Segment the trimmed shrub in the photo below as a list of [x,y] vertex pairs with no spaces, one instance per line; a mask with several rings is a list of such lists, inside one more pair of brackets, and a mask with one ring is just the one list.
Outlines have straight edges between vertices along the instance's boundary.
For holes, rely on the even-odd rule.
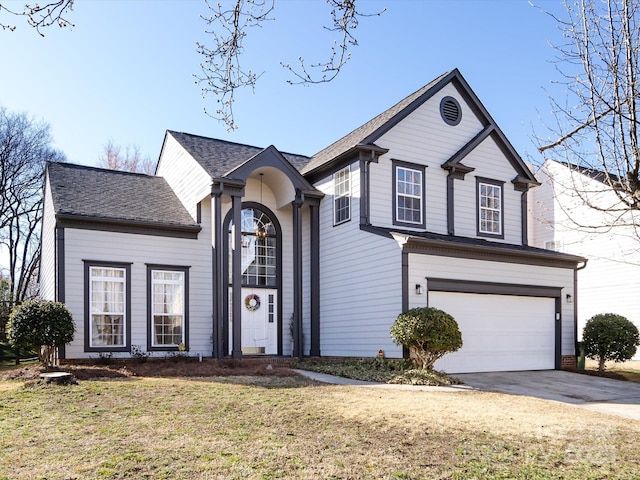
[[72,316],[64,304],[59,302],[54,302],[37,299],[29,300],[14,308],[10,314],[8,328],[8,339],[13,346],[22,349],[31,349],[39,352],[39,359],[41,363],[51,366],[52,361],[52,355],[56,347],[60,347],[72,341],[75,330]]
[[611,313],[605,313],[596,315],[587,321],[583,331],[583,343],[586,357],[599,361],[599,372],[604,370],[606,361],[620,362],[631,359],[635,354],[640,341],[640,337],[638,329],[633,323],[623,316]]
[[395,343],[409,349],[413,355],[415,363],[423,369],[432,370],[435,362],[447,353],[456,351],[463,346],[461,333],[457,323],[453,317],[444,311],[430,307],[423,307],[411,309],[399,315],[391,328],[391,336]]

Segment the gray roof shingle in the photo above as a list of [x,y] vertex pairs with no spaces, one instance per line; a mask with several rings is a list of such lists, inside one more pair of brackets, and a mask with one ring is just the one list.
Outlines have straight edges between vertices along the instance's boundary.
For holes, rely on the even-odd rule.
[[[264,150],[264,148],[235,143],[227,141],[185,133],[168,130],[167,133],[171,135],[214,179],[223,177],[232,170]],[[281,152],[284,157],[299,171],[311,159],[306,156]]]
[[125,172],[64,163],[49,163],[47,167],[50,188],[53,200],[56,216],[73,216],[79,219],[136,222],[157,226],[197,228],[197,224],[178,199],[164,178],[142,174]]

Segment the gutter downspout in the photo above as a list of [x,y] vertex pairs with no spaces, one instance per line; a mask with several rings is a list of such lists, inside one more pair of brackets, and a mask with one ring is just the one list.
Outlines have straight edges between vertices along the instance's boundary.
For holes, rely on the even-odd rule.
[[586,268],[588,261],[586,258],[582,266],[579,266],[574,269],[574,288],[573,286],[574,294],[574,351],[577,360],[578,352],[578,330],[578,302],[579,298],[578,293],[578,271]]

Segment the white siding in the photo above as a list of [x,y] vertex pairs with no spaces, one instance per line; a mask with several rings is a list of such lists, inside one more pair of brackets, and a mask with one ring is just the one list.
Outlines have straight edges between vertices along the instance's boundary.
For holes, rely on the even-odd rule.
[[[73,316],[77,329],[74,341],[66,347],[66,358],[97,358],[99,353],[84,353],[84,260],[131,263],[131,345],[140,345],[145,351],[147,344],[147,295],[146,264],[189,266],[189,337],[190,355],[200,354],[210,356],[212,351],[211,337],[212,333],[212,281],[211,228],[209,222],[205,222],[197,240],[74,229],[66,228],[65,236],[66,303]],[[205,200],[202,205],[203,219],[211,218],[209,201]]]
[[164,177],[179,199],[195,220],[196,217],[197,202],[211,193],[211,178],[192,156],[167,132],[159,161],[156,175]]
[[49,186],[49,177],[48,174],[45,183],[44,207],[42,223],[40,272],[39,277],[40,297],[47,300],[56,300],[55,295],[55,256],[56,252],[55,245],[55,214],[53,202]]
[[464,159],[464,164],[475,169],[472,173],[467,174],[464,180],[455,180],[455,207],[455,235],[470,237],[476,236],[477,230],[477,194],[476,177],[500,181],[504,183],[502,187],[504,203],[503,208],[503,225],[504,239],[491,239],[500,242],[504,242],[512,244],[521,244],[522,237],[521,208],[522,193],[515,190],[511,180],[516,176],[516,172],[501,152],[499,147],[492,138],[488,138]]
[[[465,101],[453,86],[448,85],[377,140],[376,144],[390,150],[371,166],[371,221],[374,225],[391,227],[393,223],[393,182],[392,159],[427,167],[425,175],[426,197],[426,231],[447,235],[447,171],[440,167],[484,128]],[[494,140],[489,137],[463,160],[464,165],[476,168],[462,180],[454,180],[455,195],[455,235],[475,237],[477,232],[476,207],[476,176],[504,182],[504,238],[497,241],[521,245],[521,193],[515,191],[511,181],[517,174]],[[442,119],[439,110],[440,100],[447,95],[457,99],[462,108],[462,120],[458,126],[447,125]]]
[[351,221],[333,227],[333,177],[327,177],[315,186],[326,195],[320,206],[320,240],[321,248],[320,261],[321,355],[326,356],[354,356],[371,357],[376,355],[379,349],[383,349],[388,356],[395,357],[401,356],[401,348],[393,344],[389,332],[390,327],[401,310],[401,250],[394,240],[364,232],[359,229],[360,192],[358,164],[351,164],[352,188]]
[[[640,244],[635,227],[622,227],[595,229],[584,227],[605,225],[611,221],[607,214],[590,208],[579,199],[576,191],[601,191],[604,185],[580,174],[572,174],[569,169],[556,162],[547,162],[537,175],[542,185],[534,189],[529,203],[531,228],[531,245],[543,248],[553,241],[561,251],[582,256],[588,259],[587,267],[578,271],[578,290],[576,298],[578,311],[578,339],[582,338],[582,331],[587,320],[596,314],[609,312],[623,315],[640,327],[640,298],[638,294],[640,283],[638,273],[640,265]],[[603,206],[616,204],[616,198],[610,193],[599,195]]]
[[[448,85],[377,140],[376,144],[384,148],[389,148],[389,152],[379,159],[379,163],[371,165],[371,222],[375,225],[392,227],[394,215],[392,211],[394,181],[391,160],[393,159],[428,167],[425,174],[426,200],[426,229],[432,232],[446,234],[447,230],[446,178],[448,173],[441,168],[442,164],[482,130],[482,126],[454,86]],[[439,108],[440,102],[444,96],[452,96],[459,101],[462,111],[462,119],[459,125],[451,126],[445,123],[440,116]]]
[[[488,282],[505,283],[519,285],[530,285],[562,288],[562,355],[574,355],[574,304],[566,302],[566,294],[575,295],[573,288],[573,269],[568,269],[475,260],[414,254],[409,254],[409,286],[417,284],[426,285],[425,277]],[[409,308],[427,306],[427,295],[418,295],[410,287]]]

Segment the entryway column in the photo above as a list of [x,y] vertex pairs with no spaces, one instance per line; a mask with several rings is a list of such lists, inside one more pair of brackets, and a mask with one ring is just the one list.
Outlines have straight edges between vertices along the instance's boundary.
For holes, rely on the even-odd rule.
[[310,300],[311,320],[311,343],[310,356],[319,358],[320,354],[320,257],[319,253],[320,249],[319,209],[320,199],[316,199],[314,202],[309,204],[311,221],[310,230],[310,284],[311,296]]
[[213,308],[213,356],[220,361],[225,355],[223,338],[225,329],[224,322],[229,320],[225,318],[225,307],[224,300],[228,294],[225,293],[226,283],[224,280],[224,251],[223,240],[226,236],[223,231],[222,208],[222,190],[221,185],[217,184],[212,191],[213,209]]
[[242,278],[241,249],[241,239],[242,229],[241,218],[242,206],[241,202],[242,198],[240,195],[232,195],[232,204],[233,232],[232,243],[233,247],[232,254],[232,344],[232,358],[242,358],[242,352],[241,348],[242,340],[242,313],[241,309],[242,303]]
[[303,300],[302,295],[302,229],[302,214],[301,209],[303,202],[303,194],[297,190],[295,199],[292,204],[293,210],[293,279],[294,289],[293,293],[294,339],[294,347],[293,356],[301,360],[303,359],[304,353],[303,329],[302,320]]

